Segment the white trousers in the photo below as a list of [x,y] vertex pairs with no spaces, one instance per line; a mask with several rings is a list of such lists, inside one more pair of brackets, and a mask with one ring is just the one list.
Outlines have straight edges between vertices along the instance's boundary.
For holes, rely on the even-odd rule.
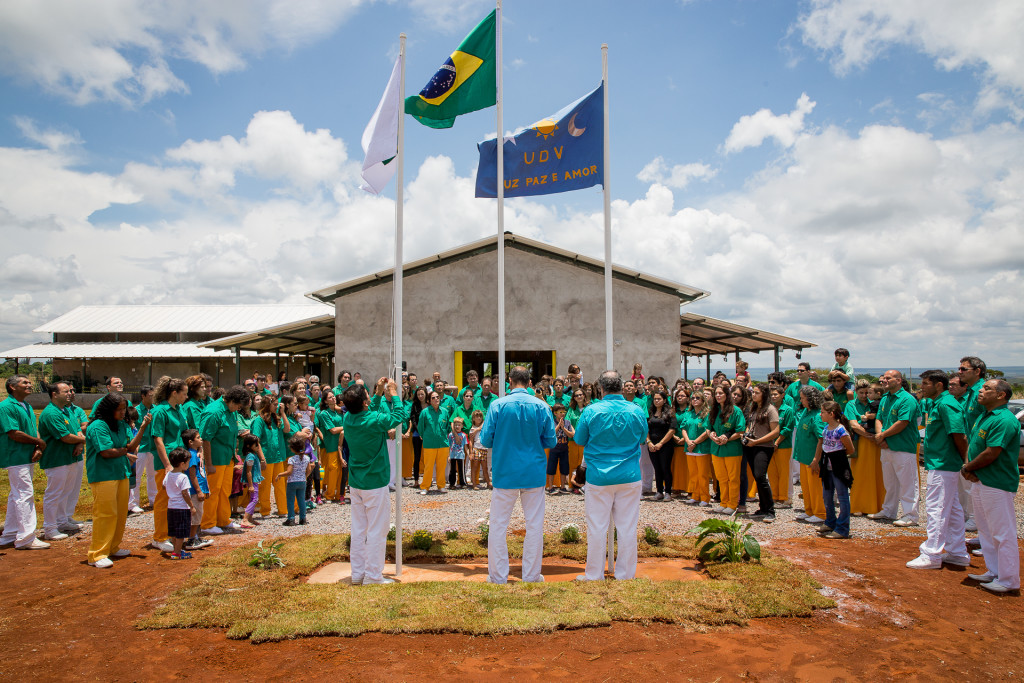
[[392,477],[391,482],[392,485],[401,485],[400,471],[399,473],[396,468],[397,461],[396,451],[397,453],[397,441],[394,439],[386,439]]
[[507,543],[507,532],[512,511],[518,498],[520,500],[525,520],[526,532],[524,543],[522,563],[522,578],[524,582],[540,582],[544,580],[542,575],[543,539],[543,527],[545,504],[544,486],[526,489],[492,489],[488,541],[488,582],[496,584],[507,584],[509,569],[509,563]]
[[641,494],[641,482],[603,486],[588,483],[585,500],[585,512],[587,528],[587,558],[585,580],[600,580],[604,578],[609,523],[613,522],[618,535],[618,551],[615,558],[614,575],[617,580],[635,579],[638,550],[638,529]]
[[987,486],[979,482],[973,482],[971,489],[975,520],[978,526],[978,533],[987,571],[997,576],[998,582],[1012,589],[1020,589],[1020,578],[1019,567],[1020,563],[1014,503],[1015,493]]
[[10,485],[10,492],[8,497],[5,520],[0,544],[14,543],[16,547],[23,547],[32,544],[36,539],[35,535],[37,519],[34,501],[33,474],[33,464],[12,466],[7,468]]
[[128,506],[130,510],[133,507],[140,506],[140,499],[141,487],[144,471],[147,476],[146,480],[147,488],[147,494],[150,506],[154,506],[157,491],[156,487],[154,461],[154,453],[139,452],[135,467],[136,467],[136,486],[130,490]]
[[77,502],[77,494],[80,489],[81,483],[80,475],[76,480],[75,475],[80,472],[76,462],[67,465],[45,469],[47,480],[43,502],[44,532],[56,533],[61,525],[66,525],[74,510],[74,506],[68,507],[68,502],[73,499]]
[[72,465],[73,469],[72,478],[75,481],[73,485],[69,484],[68,491],[68,496],[65,500],[65,505],[64,520],[69,522],[73,519],[75,510],[79,501],[81,491],[81,487],[85,470],[85,458],[77,461]]
[[958,487],[959,499],[964,515],[966,521],[973,517],[973,503],[971,495],[971,491],[973,483],[962,476],[958,476]]
[[640,453],[640,461],[641,473],[642,491],[648,493],[652,492],[654,488],[654,469],[649,454],[648,448],[646,442],[641,446]]
[[350,487],[351,513],[351,544],[350,553],[351,575],[353,583],[380,583],[384,580],[382,574],[385,562],[386,544],[391,510],[389,488],[385,486],[367,491]]
[[927,475],[927,487],[925,495],[926,526],[927,538],[920,546],[920,554],[934,563],[941,563],[944,553],[969,563],[970,558],[966,549],[963,511],[960,505],[957,479],[964,479],[958,471],[928,470]]
[[[917,455],[914,453],[882,449],[880,459],[884,485],[886,493],[881,512],[887,518],[918,522],[918,510],[919,492]],[[898,515],[901,502],[903,507],[903,516]]]

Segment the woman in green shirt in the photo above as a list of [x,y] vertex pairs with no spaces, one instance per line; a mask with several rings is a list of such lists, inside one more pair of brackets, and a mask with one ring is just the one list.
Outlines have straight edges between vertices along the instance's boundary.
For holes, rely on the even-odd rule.
[[742,411],[733,404],[729,389],[724,383],[714,389],[714,403],[711,408],[708,420],[708,432],[712,445],[712,463],[716,477],[719,481],[721,505],[714,511],[729,515],[734,514],[739,503],[742,456],[742,445],[740,441],[746,425]]
[[189,429],[199,429],[199,418],[207,404],[206,382],[202,374],[189,376],[185,381],[187,389],[187,399],[182,408],[182,413],[185,419],[186,424]]
[[798,395],[801,408],[795,415],[793,433],[793,458],[800,463],[800,478],[805,512],[796,515],[796,520],[814,524],[824,522],[825,513],[821,478],[810,467],[817,451],[821,446],[825,425],[820,416],[821,405],[823,401],[822,391],[816,387],[808,385],[800,389]]
[[168,497],[163,481],[166,474],[171,469],[168,454],[178,447],[184,447],[181,434],[186,428],[185,419],[180,409],[187,396],[187,387],[182,379],[163,376],[159,380],[154,393],[154,407],[147,416],[152,415],[152,423],[150,429],[151,442],[155,450],[154,457],[155,478],[157,490],[153,509],[154,515],[153,519],[154,531],[151,546],[163,552],[171,552],[174,546],[168,541],[167,530],[167,515]]
[[129,486],[129,468],[134,466],[138,447],[151,420],[148,414],[141,423],[138,435],[129,443],[125,419],[127,401],[121,394],[114,392],[106,395],[98,404],[92,421],[86,431],[86,466],[87,478],[93,493],[93,529],[88,552],[88,565],[100,568],[112,567],[111,557],[120,558],[130,555],[130,550],[120,548],[128,512]]
[[340,446],[344,431],[342,424],[343,413],[338,409],[337,398],[331,391],[321,393],[322,397],[320,407],[316,413],[314,421],[319,435],[321,461],[324,467],[325,487],[325,495],[328,500],[342,503],[344,490],[341,484],[346,466],[340,454]]
[[696,390],[690,397],[688,410],[684,411],[679,424],[678,443],[683,444],[687,459],[690,498],[684,501],[688,504],[696,504],[702,507],[711,507],[710,484],[712,468],[710,450],[711,444],[707,427],[707,419],[709,410],[704,393]]
[[261,517],[269,517],[271,510],[270,498],[272,486],[275,488],[275,502],[278,514],[286,514],[286,487],[287,483],[277,477],[284,469],[287,452],[284,448],[285,441],[282,437],[282,425],[284,421],[275,396],[267,396],[261,402],[259,416],[252,422],[252,433],[259,438],[266,464],[262,474],[267,483],[259,488],[259,504]]

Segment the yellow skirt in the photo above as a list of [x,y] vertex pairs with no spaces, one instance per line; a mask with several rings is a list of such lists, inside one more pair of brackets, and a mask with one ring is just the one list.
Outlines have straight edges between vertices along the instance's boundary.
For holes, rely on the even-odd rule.
[[857,457],[850,459],[851,469],[854,480],[850,493],[851,513],[870,514],[880,512],[885,497],[885,493],[880,462],[880,447],[870,438],[859,438],[857,446]]
[[672,489],[677,492],[690,491],[689,480],[688,458],[684,445],[677,445],[674,454],[672,462]]

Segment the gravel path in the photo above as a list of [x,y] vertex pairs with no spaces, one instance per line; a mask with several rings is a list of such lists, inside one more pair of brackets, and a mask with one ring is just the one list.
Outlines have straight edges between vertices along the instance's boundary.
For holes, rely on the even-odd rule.
[[[487,519],[490,503],[490,491],[463,489],[440,493],[433,491],[427,496],[419,496],[418,489],[403,488],[403,528],[409,533],[420,528],[439,533],[449,526],[464,532],[475,532],[480,519]],[[350,506],[327,503],[308,513],[306,526],[282,527],[283,518],[272,515],[254,529],[245,531],[244,535],[256,538],[349,532]],[[683,534],[705,518],[717,516],[674,499],[668,503],[645,498],[641,503],[640,526],[653,525],[663,533]],[[755,522],[750,531],[763,543],[769,543],[774,539],[816,536],[815,528],[796,521],[795,516],[801,507],[800,488],[798,484],[794,489],[795,509],[778,510],[774,524]],[[575,523],[585,532],[584,495],[561,494],[545,496],[545,532],[557,532],[564,524]],[[896,535],[924,536],[923,509],[924,490],[922,486],[920,514],[922,527],[895,528],[891,523],[876,522],[863,517],[854,517],[851,521],[851,535],[862,538],[884,537]],[[130,530],[152,530],[152,513],[148,512],[130,516],[127,525]],[[1019,536],[1024,536],[1024,487],[1015,499]],[[518,504],[511,518],[510,529],[524,529],[524,521]],[[752,513],[756,508],[756,503],[748,508]],[[392,518],[394,514],[394,497],[392,497]]]

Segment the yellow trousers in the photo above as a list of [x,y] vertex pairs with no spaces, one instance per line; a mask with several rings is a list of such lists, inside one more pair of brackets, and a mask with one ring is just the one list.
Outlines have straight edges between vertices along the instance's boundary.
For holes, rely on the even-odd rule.
[[421,490],[429,490],[431,482],[432,473],[436,476],[437,488],[440,489],[446,488],[445,471],[447,460],[448,448],[423,448],[421,452],[421,474],[422,478],[421,485]]
[[720,497],[721,505],[735,510],[738,505],[740,492],[740,481],[742,461],[741,456],[722,457],[712,456],[712,462],[716,478],[718,479],[720,488]]
[[166,472],[164,469],[158,469],[155,474],[155,478],[157,489],[157,493],[153,508],[153,522],[154,526],[153,541],[162,543],[167,541],[168,537],[167,518],[167,513],[169,498],[163,485]]
[[711,462],[712,456],[708,454],[699,454],[691,455],[687,454],[688,459],[689,491],[691,498],[699,502],[710,502],[711,496],[709,490],[712,466]]
[[324,469],[324,497],[330,500],[336,500],[340,498],[340,486],[342,470],[342,464],[340,452],[336,451],[332,452],[328,452],[321,450],[320,456]]
[[233,481],[233,464],[214,467],[214,472],[208,474],[208,486],[210,493],[205,503],[201,524],[201,528],[206,529],[216,526],[222,528],[231,523],[231,517],[230,494]]
[[287,465],[283,462],[278,463],[268,463],[263,471],[264,481],[260,486],[259,499],[260,515],[269,516],[271,511],[270,496],[273,488],[276,512],[280,515],[287,515],[286,490],[287,483],[284,478],[277,479],[277,475],[285,471]]
[[769,464],[767,475],[773,495],[774,501],[780,503],[787,501],[789,488],[790,466],[792,455],[792,448],[776,449]]
[[568,442],[568,455],[570,474],[580,465],[583,459],[583,447],[571,440]]
[[850,493],[850,501],[851,513],[873,514],[880,511],[885,497],[885,489],[882,478],[879,446],[870,438],[859,438],[857,446],[857,457],[850,458],[851,470],[854,480]]
[[402,478],[412,478],[413,474],[414,456],[414,451],[412,443],[412,437],[402,439]]
[[[129,487],[128,478],[119,480],[90,483],[94,498],[92,515],[93,527],[88,553],[88,562],[94,563],[111,555],[119,549],[123,535],[128,512]],[[163,516],[166,538],[166,502]]]
[[688,456],[686,455],[685,448],[681,446],[677,446],[674,452],[672,463],[672,490],[679,492],[686,491],[690,491],[689,485]]
[[800,464],[800,477],[804,506],[804,512],[808,515],[824,519],[826,514],[823,496],[823,490],[821,478],[809,467],[811,466]]

